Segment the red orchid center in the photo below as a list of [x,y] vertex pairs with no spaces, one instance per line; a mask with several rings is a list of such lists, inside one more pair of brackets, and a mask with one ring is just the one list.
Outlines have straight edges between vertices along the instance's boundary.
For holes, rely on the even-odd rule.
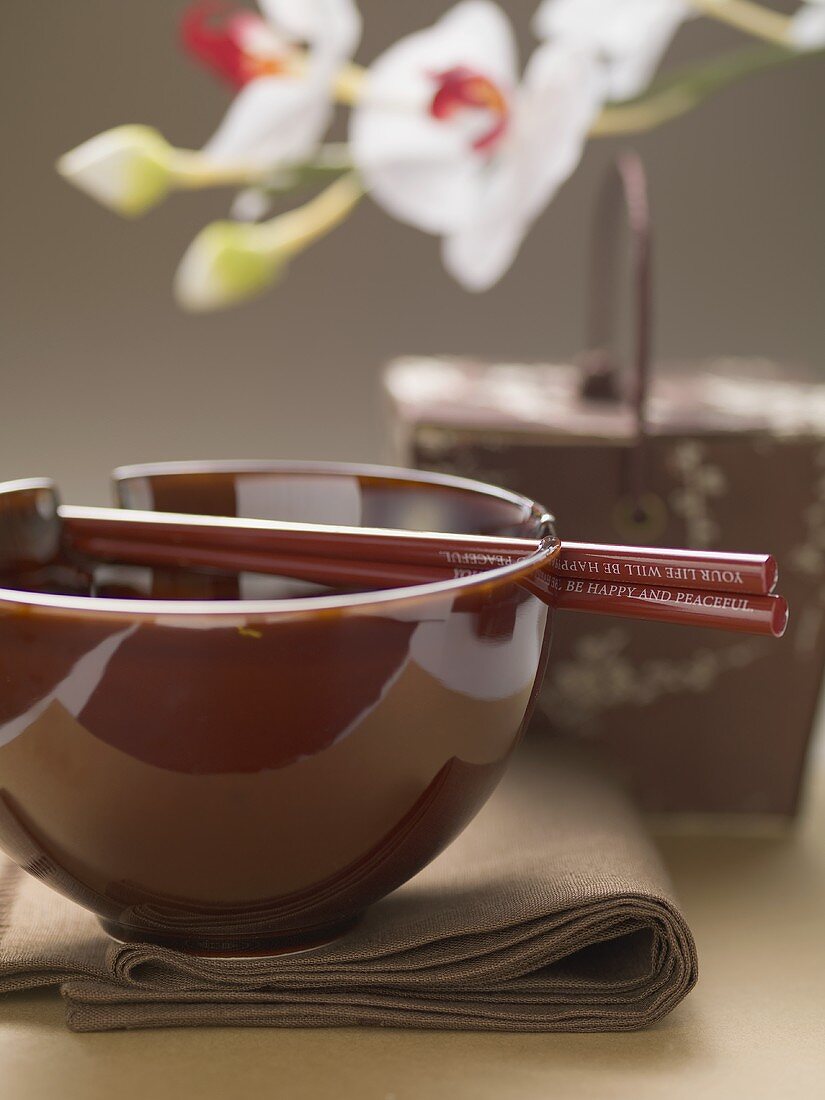
[[233,87],[238,88],[261,76],[282,74],[290,68],[290,48],[278,42],[266,21],[251,11],[240,9],[230,9],[212,0],[200,0],[186,9],[181,21],[181,41],[186,50]]
[[506,131],[509,120],[509,104],[501,88],[491,79],[476,71],[464,66],[458,66],[432,75],[438,86],[430,104],[430,114],[438,120],[454,119],[460,112],[471,112],[486,122],[471,142],[473,149],[480,152],[488,152],[492,150]]

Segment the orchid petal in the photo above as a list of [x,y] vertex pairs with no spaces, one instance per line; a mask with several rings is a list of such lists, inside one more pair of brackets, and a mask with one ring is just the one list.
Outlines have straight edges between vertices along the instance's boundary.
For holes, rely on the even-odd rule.
[[329,124],[333,110],[325,80],[274,76],[258,78],[246,85],[234,99],[218,129],[203,150],[208,158],[217,163],[243,162],[262,167],[302,161],[311,155]]
[[349,57],[354,53],[361,36],[362,24],[360,14],[352,0],[259,0],[259,6],[263,14],[272,25],[288,34],[293,40],[305,42],[310,46],[327,50],[339,60]]
[[499,162],[487,176],[487,193],[478,218],[449,235],[444,243],[443,258],[448,271],[468,290],[486,290],[501,278],[511,264],[531,224],[578,165],[591,126],[602,105],[604,81],[597,63],[588,53],[575,53],[549,44],[537,49],[530,60],[515,108],[513,129]]
[[817,49],[825,46],[825,0],[809,0],[795,13],[791,20],[790,31],[790,39],[794,46],[803,50]]
[[234,26],[234,35],[240,47],[245,53],[262,58],[280,57],[291,47],[285,34],[279,32],[273,24],[267,22],[251,12],[240,12],[233,17],[230,26]]
[[466,137],[460,127],[431,116],[430,107],[434,93],[433,74],[459,66],[469,67],[509,90],[516,82],[516,50],[511,28],[500,8],[489,0],[464,0],[433,26],[402,39],[383,54],[370,69],[362,98],[351,118],[350,139],[353,158],[375,200],[397,218],[432,233],[441,233],[472,216],[473,196],[479,189],[484,162],[468,155]]
[[273,196],[258,188],[245,188],[237,193],[231,205],[230,213],[233,220],[251,223],[259,222],[271,212],[273,204]]
[[528,222],[517,216],[496,217],[489,215],[471,226],[445,237],[442,244],[442,261],[447,271],[467,290],[478,292],[485,291],[498,282],[514,261],[528,228]]
[[429,233],[442,233],[470,214],[471,196],[478,186],[479,168],[467,155],[466,144],[460,135],[422,114],[375,109],[356,113],[353,117],[350,138],[353,159],[374,199],[396,218]]
[[593,50],[604,60],[608,77],[610,98],[616,100],[631,98],[643,90],[651,79],[676,31],[685,20],[694,14],[686,0],[543,0],[534,18],[534,31],[540,38]]
[[521,151],[521,170],[528,183],[524,190],[525,212],[531,218],[540,213],[577,166],[581,158],[589,131],[603,105],[605,86],[603,73],[591,55],[585,52],[575,52],[550,44],[536,48],[528,63],[516,111],[516,129]]
[[426,78],[431,72],[462,65],[476,70],[505,87],[513,86],[517,76],[517,50],[511,26],[501,8],[491,0],[462,0],[432,26],[402,38],[373,63],[370,74],[381,85],[389,79],[427,83]]
[[261,0],[261,8],[268,22],[250,12],[244,18],[245,49],[252,55],[283,52],[283,36],[308,43],[306,62],[297,72],[289,70],[255,77],[242,87],[215,133],[203,150],[214,163],[241,163],[263,168],[302,161],[313,153],[330,123],[333,111],[331,88],[341,62],[355,46],[360,35],[360,15],[351,0]]

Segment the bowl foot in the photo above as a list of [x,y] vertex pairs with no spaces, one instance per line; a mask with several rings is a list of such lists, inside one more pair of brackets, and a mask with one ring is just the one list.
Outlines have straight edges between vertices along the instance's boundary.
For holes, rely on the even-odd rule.
[[271,958],[306,953],[323,948],[347,935],[358,922],[359,916],[342,923],[321,928],[309,929],[305,933],[297,932],[258,938],[253,941],[211,936],[172,936],[143,931],[109,920],[98,918],[101,926],[110,938],[124,945],[147,945],[169,949],[197,957],[227,960],[238,959]]

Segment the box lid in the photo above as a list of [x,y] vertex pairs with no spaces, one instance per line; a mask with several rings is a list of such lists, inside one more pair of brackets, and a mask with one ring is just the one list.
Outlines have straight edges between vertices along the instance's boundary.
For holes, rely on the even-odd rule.
[[[571,363],[548,364],[486,363],[462,359],[422,357],[408,357],[395,360],[385,370],[384,383],[404,425],[422,424],[452,429],[487,429],[509,434],[565,438],[569,441],[632,441],[636,436],[636,417],[630,405],[582,398],[582,368]],[[792,371],[765,360],[721,359],[710,362],[663,367],[652,380],[647,409],[647,430],[652,434],[717,434],[746,432],[780,437],[825,436],[825,386],[797,370]]]

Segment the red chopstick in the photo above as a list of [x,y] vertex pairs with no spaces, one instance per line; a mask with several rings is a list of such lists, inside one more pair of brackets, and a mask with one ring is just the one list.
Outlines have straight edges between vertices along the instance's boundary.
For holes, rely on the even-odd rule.
[[[69,516],[64,520],[71,544],[93,557],[124,562],[282,575],[318,583],[375,588],[428,583],[482,572],[485,567],[464,562],[461,566],[411,565],[406,563],[349,560],[323,556],[208,546],[176,545],[165,540],[163,533],[155,530],[155,540],[125,538],[123,533],[92,535],[89,522],[79,527]],[[519,581],[557,609],[587,612],[768,635],[780,637],[787,623],[787,602],[779,595],[674,588],[643,582],[557,577],[543,567]]]
[[769,594],[775,590],[778,579],[778,568],[773,556],[617,546],[605,546],[564,541],[560,554],[552,570],[557,575],[572,579],[595,579],[649,583],[664,587],[694,587],[707,591],[733,591],[752,594]]
[[[87,539],[103,535],[185,546],[189,549],[201,547],[301,554],[346,560],[477,569],[486,569],[513,563],[537,551],[538,540],[505,537],[289,523],[274,521],[61,506],[60,515],[70,526],[72,538],[81,550]],[[563,541],[560,552],[548,567],[557,576],[623,581],[647,581],[660,586],[758,594],[773,593],[779,576],[775,560],[771,555],[614,546]]]
[[[783,597],[771,594],[755,595],[746,593],[672,588],[640,582],[634,583],[597,580],[577,580],[553,577],[550,586],[555,596],[554,605],[560,609],[685,625],[693,625],[731,631],[780,637],[784,634],[788,620],[788,604]],[[535,575],[523,583],[528,587],[537,583]]]

